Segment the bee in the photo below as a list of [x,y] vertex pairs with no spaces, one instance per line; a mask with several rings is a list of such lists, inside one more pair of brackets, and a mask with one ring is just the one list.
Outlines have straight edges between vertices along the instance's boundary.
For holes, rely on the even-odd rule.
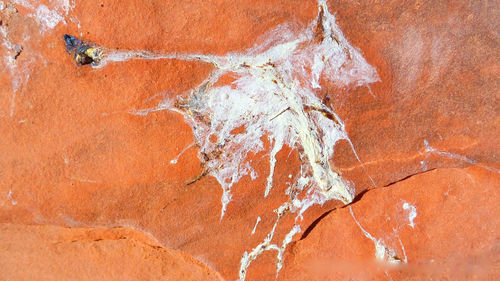
[[93,66],[99,65],[103,55],[103,49],[91,44],[86,43],[79,39],[74,36],[68,34],[64,34],[63,38],[66,45],[66,51],[69,53],[73,53],[74,59],[79,67],[80,66],[90,64]]

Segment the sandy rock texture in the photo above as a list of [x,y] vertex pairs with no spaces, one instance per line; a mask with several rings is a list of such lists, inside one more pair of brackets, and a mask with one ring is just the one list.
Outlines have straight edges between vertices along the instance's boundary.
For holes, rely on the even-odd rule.
[[[350,1],[278,0],[136,1],[2,0],[0,10],[0,280],[276,280],[498,280],[500,276],[500,225],[499,214],[500,162],[500,6],[493,1]],[[72,52],[67,52],[63,34],[70,34],[104,53],[100,64],[77,66]],[[353,199],[348,205],[327,192],[333,183]],[[244,269],[245,257],[263,244],[262,253]],[[276,225],[279,206],[286,210]],[[222,218],[224,198],[229,198]]]
[[128,228],[70,228],[57,226],[35,225],[3,224],[1,230],[1,254],[0,262],[2,269],[2,277],[8,280],[224,280],[221,276],[187,254],[177,251],[163,248],[160,243],[144,233]]
[[[452,168],[438,169],[416,175],[395,184],[368,192],[359,202],[350,206],[332,210],[318,220],[311,231],[304,234],[301,239],[291,246],[289,265],[284,269],[283,280],[310,280],[310,276],[317,276],[318,280],[390,280],[474,280],[495,280],[498,276],[498,256],[500,252],[500,244],[496,235],[500,220],[490,214],[498,212],[499,208],[495,202],[499,195],[499,177],[497,173],[491,173],[475,166],[463,169]],[[385,263],[373,258],[378,254],[382,256]]]

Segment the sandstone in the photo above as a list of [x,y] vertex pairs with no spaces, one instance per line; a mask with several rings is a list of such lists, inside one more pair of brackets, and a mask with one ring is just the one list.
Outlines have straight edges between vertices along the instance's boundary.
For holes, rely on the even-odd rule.
[[[351,207],[359,224],[376,239],[384,239],[398,265],[394,268],[374,260],[374,242],[366,237],[343,202],[332,200],[312,206],[300,217],[289,212],[280,220],[272,240],[279,248],[294,225],[300,225],[301,232],[293,236],[285,252],[279,280],[322,280],[367,279],[415,280],[428,278],[494,280],[498,273],[498,221],[495,217],[499,170],[499,65],[496,59],[500,54],[498,7],[487,1],[396,2],[392,1],[326,1],[326,9],[318,9],[318,1],[100,1],[71,1],[17,0],[0,2],[1,37],[0,88],[0,214],[2,253],[0,277],[16,280],[32,278],[43,269],[52,280],[67,280],[70,273],[85,280],[85,274],[102,272],[109,267],[142,281],[174,275],[182,280],[206,280],[210,278],[238,279],[242,256],[263,242],[274,226],[277,216],[273,211],[292,199],[285,191],[302,177],[311,177],[305,145],[286,141],[277,153],[269,196],[264,197],[272,164],[273,147],[280,141],[276,129],[254,137],[248,122],[230,124],[232,140],[263,142],[260,151],[250,151],[243,162],[218,161],[216,157],[234,155],[238,148],[205,151],[223,135],[222,125],[201,138],[198,134],[207,117],[194,111],[192,93],[201,89],[227,90],[233,98],[256,86],[260,76],[244,76],[249,65],[231,65],[237,57],[256,64],[264,49],[305,36],[293,52],[279,52],[259,66],[271,68],[291,62],[296,86],[310,94],[303,110],[318,133],[316,140],[338,133],[347,135],[322,148],[319,155],[333,154],[323,165],[339,175],[356,191]],[[100,67],[78,66],[65,47],[63,34],[71,34],[116,56]],[[214,171],[207,171],[207,162],[216,165],[247,163],[254,171],[237,179],[231,187],[232,197],[221,220],[223,187],[232,178],[216,179]],[[336,58],[312,57],[321,52],[328,26],[317,19],[329,20],[329,11],[349,45],[337,33],[338,57],[349,52],[343,65],[335,67]],[[246,280],[273,280],[276,275],[277,252],[271,249],[257,258],[249,267]],[[252,110],[273,109],[269,116],[256,116],[273,122],[292,115],[287,107],[275,109],[273,92],[261,91],[269,101]],[[210,88],[200,87],[217,71],[225,72]],[[119,271],[129,250],[132,254],[124,272]],[[412,227],[407,219],[414,207],[417,213]],[[73,263],[72,267],[49,267],[49,263]],[[34,267],[32,272],[18,273],[19,266]],[[295,199],[304,200],[310,195],[305,190]],[[85,240],[74,245],[64,242],[75,238]],[[154,260],[150,265],[141,260],[146,254]],[[401,263],[405,259],[399,241],[405,246],[407,263]],[[227,108],[246,107],[242,104],[226,104]],[[86,260],[92,261],[92,267],[81,269]],[[325,72],[315,76],[314,72],[320,65]],[[289,55],[285,60],[274,59],[281,54]],[[341,77],[350,77],[351,84],[342,82]],[[132,53],[143,59],[124,58]],[[304,30],[314,30],[310,39]]]
[[162,247],[160,243],[142,232],[127,228],[113,228],[109,229],[91,228],[69,228],[53,226],[20,225],[14,224],[3,224],[0,233],[0,265],[2,269],[0,275],[7,280],[223,280],[220,275],[185,253]]
[[475,167],[464,169],[438,169],[416,175],[388,187],[373,190],[366,193],[358,203],[349,206],[332,210],[324,216],[290,248],[287,266],[282,275],[283,280],[310,280],[310,276],[317,276],[318,280],[407,280],[496,280],[500,276],[498,270],[499,241],[495,234],[500,224],[500,220],[492,215],[500,210],[495,202],[499,195],[499,174]]

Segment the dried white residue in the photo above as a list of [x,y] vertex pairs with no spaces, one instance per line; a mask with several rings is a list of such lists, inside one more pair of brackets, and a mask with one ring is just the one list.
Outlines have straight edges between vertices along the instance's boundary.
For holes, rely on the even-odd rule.
[[37,0],[12,0],[12,3],[17,4],[26,8],[33,9],[39,1]]
[[[4,62],[11,75],[12,87],[12,95],[9,113],[10,117],[14,116],[17,92],[26,84],[30,77],[32,65],[37,57],[41,57],[40,53],[34,53],[28,54],[32,50],[25,50],[25,43],[31,38],[29,33],[23,34],[22,39],[16,42],[11,40],[8,24],[3,24],[0,28],[0,32],[2,43],[2,47],[6,48],[6,54],[4,57]],[[2,1],[2,7],[0,11],[11,9],[17,11],[14,5],[22,6],[32,11],[28,16],[35,19],[40,26],[40,34],[48,30],[52,29],[61,22],[66,23],[64,19],[75,5],[68,0],[55,0],[49,1],[45,4],[39,4],[39,0],[14,0],[10,3],[6,4]],[[23,53],[19,59],[18,58],[22,51]],[[42,57],[43,64],[45,62]]]
[[29,59],[23,59],[21,63],[16,59],[23,50],[22,44],[25,42],[26,38],[22,42],[18,42],[14,43],[10,36],[8,26],[4,24],[5,25],[0,26],[0,34],[2,42],[1,45],[5,50],[6,55],[3,58],[6,69],[10,72],[12,88],[11,101],[9,111],[10,118],[14,116],[16,101],[17,91],[28,81],[31,72],[30,65],[34,62],[34,58],[32,57]]
[[277,270],[276,274],[278,274],[282,266],[282,257],[287,245],[291,240],[296,233],[300,232],[300,227],[296,225],[292,229],[286,236],[282,243],[282,247],[278,247],[278,245],[271,243],[273,239],[275,232],[277,226],[281,218],[290,210],[290,206],[288,202],[287,202],[275,210],[277,218],[273,227],[271,231],[267,235],[263,242],[258,245],[249,253],[245,251],[242,258],[240,262],[239,280],[245,280],[248,269],[251,263],[261,255],[264,251],[273,250],[278,252],[277,257]]
[[417,216],[417,211],[416,207],[406,202],[404,202],[402,208],[403,206],[403,209],[409,212],[408,215],[409,224],[408,225],[413,228],[414,228],[415,224],[414,225],[414,220]]
[[41,25],[41,31],[44,32],[50,29],[53,29],[60,22],[64,21],[64,17],[56,10],[51,10],[46,6],[42,4],[37,7],[36,11],[35,16],[37,20]]
[[179,158],[183,153],[194,145],[194,143],[193,143],[189,145],[184,148],[175,158],[170,161],[171,164],[177,164],[177,162]]
[[140,109],[133,109],[128,112],[133,115],[145,116],[149,114],[150,113],[164,110],[168,110],[172,108],[174,104],[174,102],[172,100],[165,98],[155,107],[154,108]]
[[16,52],[21,48],[20,45],[15,45],[10,38],[8,29],[6,25],[2,25],[0,28],[0,33],[2,41],[2,47],[6,49],[6,56],[4,56],[4,61],[5,65],[9,70],[13,78],[12,83],[13,92],[16,92],[21,84],[19,79],[14,79],[16,76],[16,70],[17,66],[16,62],[15,57]]
[[462,155],[438,150],[431,146],[429,144],[427,140],[424,140],[424,142],[425,152],[428,153],[435,154],[446,158],[458,160],[467,163],[474,165],[476,165],[483,168],[496,173],[500,173],[500,169],[495,168],[482,164],[481,164],[474,160]]
[[[297,35],[285,26],[279,26],[266,37],[272,39],[244,54],[232,54],[222,57],[198,56],[214,64],[215,70],[203,83],[193,90],[189,98],[180,104],[181,111],[192,128],[197,144],[200,148],[200,158],[204,163],[208,173],[216,178],[223,188],[223,195],[221,217],[223,217],[231,196],[231,187],[243,177],[251,173],[253,169],[247,159],[248,153],[257,153],[265,149],[262,138],[266,137],[271,145],[270,158],[270,169],[264,197],[271,192],[273,184],[273,174],[276,163],[276,155],[285,145],[299,150],[302,161],[301,173],[297,177],[301,182],[295,182],[288,192],[292,200],[307,187],[314,188],[308,195],[309,201],[322,201],[336,199],[347,203],[352,201],[354,191],[331,169],[329,160],[332,156],[335,143],[341,139],[348,139],[344,125],[338,116],[315,95],[314,88],[320,87],[317,83],[320,76],[342,86],[367,84],[378,80],[376,72],[346,40],[336,25],[333,17],[322,2],[318,18],[306,29]],[[214,86],[220,76],[231,73],[236,80],[230,85]],[[237,128],[245,128],[243,133],[236,134],[230,133]],[[318,24],[322,32],[317,34]]]
[[39,4],[40,1],[31,0],[15,0],[12,2],[27,8],[33,10],[33,14],[29,14],[40,24],[40,32],[43,33],[47,31],[55,28],[60,22],[66,24],[65,18],[68,16],[69,12],[75,5],[74,1],[66,0],[55,0],[49,1],[48,5]]
[[393,229],[397,237],[401,247],[403,254],[404,258],[403,261],[404,263],[408,263],[408,259],[406,253],[406,251],[404,245],[398,235],[395,229]]
[[294,225],[294,226],[290,231],[285,237],[282,242],[282,244],[278,251],[277,258],[276,267],[277,265],[276,274],[276,280],[277,278],[279,273],[283,266],[283,256],[287,247],[287,246],[292,240],[294,235],[301,232],[301,229],[299,225]]
[[7,198],[11,203],[13,205],[17,205],[18,202],[17,201],[13,199],[13,194],[12,190],[9,190],[7,197]]
[[[341,87],[367,85],[379,80],[375,69],[367,63],[358,50],[350,45],[335,22],[335,17],[329,12],[325,0],[318,2],[318,15],[305,29],[297,31],[286,25],[280,25],[264,36],[264,42],[243,53],[232,53],[222,56],[195,54],[159,54],[146,51],[114,51],[102,47],[104,54],[98,67],[102,67],[111,62],[125,61],[131,59],[171,59],[204,61],[213,65],[213,71],[203,82],[191,91],[189,97],[179,100],[168,108],[161,104],[156,108],[130,111],[131,114],[145,115],[153,111],[168,109],[183,114],[187,123],[191,126],[205,173],[216,178],[222,188],[221,205],[221,220],[231,199],[231,189],[242,177],[247,175],[253,178],[256,174],[247,156],[266,150],[263,138],[267,138],[270,145],[269,160],[270,168],[263,196],[271,194],[273,186],[273,175],[277,162],[276,155],[285,145],[299,152],[301,163],[300,169],[287,191],[290,200],[276,210],[278,217],[273,228],[262,242],[250,252],[243,255],[240,267],[240,281],[244,280],[249,266],[263,251],[277,250],[277,274],[281,268],[283,253],[295,234],[301,231],[297,221],[310,206],[334,199],[347,203],[353,201],[354,191],[331,167],[330,160],[333,156],[335,144],[343,138],[353,145],[348,137],[344,124],[334,111],[316,96],[322,79]],[[296,223],[279,246],[272,243],[276,227],[283,215],[288,212],[297,213]],[[235,79],[230,85],[215,85],[223,75],[229,75]]]
[[[382,239],[378,239],[372,236],[369,232],[364,229],[356,218],[354,214],[353,210],[351,206],[349,206],[350,213],[354,220],[357,225],[363,233],[367,238],[373,241],[375,248],[375,258],[380,261],[386,262],[390,264],[398,264],[403,261],[399,258],[398,258],[395,251],[387,246]],[[405,258],[404,262],[406,263],[407,259],[406,258],[406,252],[405,254]],[[403,250],[404,252],[404,247]]]
[[251,235],[254,235],[258,225],[261,220],[260,216],[259,216],[256,221],[255,225],[251,233]]

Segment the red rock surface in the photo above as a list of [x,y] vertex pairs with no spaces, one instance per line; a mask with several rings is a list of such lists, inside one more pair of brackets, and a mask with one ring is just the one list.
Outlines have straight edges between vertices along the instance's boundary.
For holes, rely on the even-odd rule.
[[[185,184],[203,172],[196,145],[187,149],[174,165],[170,161],[195,141],[191,129],[180,114],[169,111],[155,111],[143,116],[129,113],[137,109],[155,108],[164,97],[186,96],[207,77],[214,67],[204,62],[179,60],[135,60],[109,64],[102,68],[78,67],[65,51],[62,35],[66,32],[109,48],[153,51],[159,53],[196,53],[221,55],[243,51],[264,40],[264,34],[278,25],[288,23],[297,30],[314,21],[318,11],[316,1],[100,1],[77,1],[65,10],[63,1],[1,1],[0,94],[0,215],[1,231],[0,278],[11,280],[36,279],[37,272],[44,272],[53,280],[68,280],[68,273],[84,280],[86,274],[105,274],[107,268],[144,280],[180,275],[179,280],[206,280],[219,274],[226,280],[237,280],[241,255],[262,242],[276,220],[273,211],[285,201],[288,175],[298,173],[300,162],[297,150],[278,152],[274,178],[275,186],[268,198],[263,197],[269,168],[268,151],[251,156],[258,178],[243,177],[233,188],[233,200],[220,221],[221,187],[213,177],[203,177],[192,185]],[[494,280],[499,277],[498,245],[498,219],[499,127],[500,27],[500,8],[490,1],[374,1],[327,1],[345,37],[377,71],[381,80],[367,87],[339,87],[321,78],[322,89],[315,93],[345,121],[346,130],[365,168],[358,162],[346,140],[337,143],[332,161],[336,170],[356,188],[357,195],[367,190],[351,206],[360,224],[375,237],[382,238],[401,260],[400,238],[406,249],[408,265],[387,269],[393,280],[417,280],[434,275],[442,279]],[[326,273],[332,280],[389,278],[373,261],[375,244],[363,235],[347,208],[331,210],[342,205],[331,200],[322,206],[314,206],[303,215],[302,230],[286,253],[280,280],[324,280]],[[276,252],[267,252],[251,265],[246,280],[274,280]],[[281,241],[293,223],[294,216],[287,215],[278,227],[276,241]],[[406,225],[408,217],[402,199],[418,209],[414,229]],[[58,15],[52,23],[36,16],[41,4]],[[113,228],[128,227],[151,234],[157,243],[133,231]],[[145,254],[153,260],[152,265],[141,262]],[[80,268],[89,259],[95,268]],[[89,242],[65,243],[75,237]],[[263,218],[252,236],[257,217]],[[20,265],[31,269],[22,274]],[[346,270],[330,265],[334,261]],[[368,270],[359,274],[359,265]],[[367,174],[374,178],[375,190]],[[57,262],[65,267],[49,267]]]
[[185,253],[178,251],[163,248],[160,243],[144,233],[125,228],[69,228],[54,226],[3,224],[0,229],[0,263],[2,278],[9,280],[223,280],[220,275]]
[[[438,169],[419,174],[390,186],[373,190],[365,194],[360,201],[348,207],[333,210],[319,220],[313,229],[290,247],[288,265],[282,274],[283,280],[311,280],[309,276],[317,276],[317,280],[388,280],[388,276],[394,280],[497,280],[500,276],[498,269],[498,257],[500,253],[500,242],[497,235],[500,219],[492,214],[499,212],[500,208],[496,203],[500,190],[500,178],[498,174],[474,167],[463,169]],[[374,242],[364,234],[356,220],[367,233],[394,252],[396,258],[408,262],[391,266],[377,261],[374,256],[376,251]],[[411,206],[415,207],[416,217],[411,217]]]

